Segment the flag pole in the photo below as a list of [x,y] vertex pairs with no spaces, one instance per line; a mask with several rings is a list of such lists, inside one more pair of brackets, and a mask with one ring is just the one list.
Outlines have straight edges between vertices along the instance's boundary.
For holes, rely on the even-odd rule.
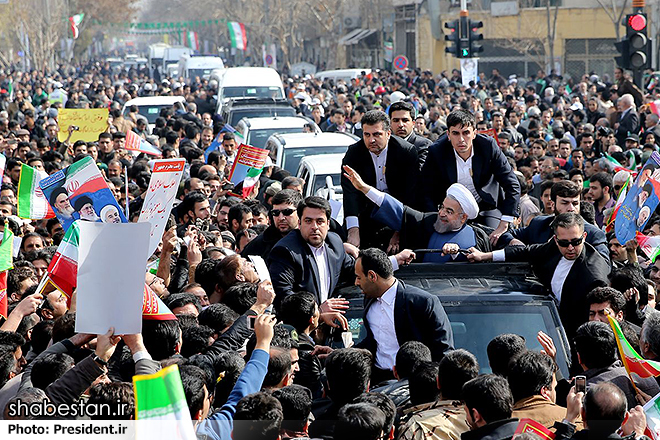
[[129,205],[128,178],[127,167],[124,167],[125,177],[125,210],[127,221],[129,221],[130,223]]

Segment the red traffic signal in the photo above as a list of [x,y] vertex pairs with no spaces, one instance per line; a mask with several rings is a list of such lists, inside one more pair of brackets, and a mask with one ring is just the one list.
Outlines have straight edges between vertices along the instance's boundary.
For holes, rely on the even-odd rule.
[[628,24],[632,30],[639,32],[645,29],[647,25],[647,20],[645,16],[640,14],[634,14],[629,16],[628,20]]

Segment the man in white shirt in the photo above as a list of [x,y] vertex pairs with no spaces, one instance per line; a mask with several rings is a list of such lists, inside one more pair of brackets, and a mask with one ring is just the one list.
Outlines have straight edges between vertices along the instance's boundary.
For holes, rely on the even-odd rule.
[[375,366],[372,370],[372,383],[376,384],[382,381],[394,378],[392,370],[400,345],[412,340],[420,341],[430,348],[434,362],[441,360],[446,351],[453,349],[453,337],[450,322],[437,296],[432,295],[418,288],[406,285],[393,276],[393,267],[385,252],[375,248],[361,250],[355,265],[356,285],[360,287],[365,295],[364,323],[368,335],[356,347],[369,349],[374,355]]
[[568,212],[556,216],[552,224],[554,237],[546,243],[526,246],[509,246],[503,250],[485,253],[471,247],[468,259],[473,262],[488,261],[522,261],[531,263],[535,275],[559,305],[560,316],[568,337],[572,337],[577,327],[588,320],[588,309],[586,294],[597,287],[606,286],[610,270],[610,266],[606,259],[585,241],[587,234],[584,229],[584,221],[578,213]]

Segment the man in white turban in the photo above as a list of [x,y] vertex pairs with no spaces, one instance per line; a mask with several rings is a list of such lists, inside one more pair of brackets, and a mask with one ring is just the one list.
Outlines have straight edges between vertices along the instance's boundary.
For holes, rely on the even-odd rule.
[[[479,215],[479,206],[472,193],[463,184],[455,183],[448,188],[446,197],[436,212],[422,213],[404,205],[394,197],[364,183],[359,174],[349,167],[345,165],[344,174],[358,190],[365,194],[376,206],[372,214],[372,218],[399,232],[401,247],[417,250],[422,249],[443,250],[447,244],[458,245],[456,250],[474,247],[480,250],[487,249],[500,249],[490,244],[489,235],[493,230],[485,226],[474,224],[467,224],[468,220],[473,220]],[[451,251],[446,254],[438,252],[423,252],[422,262],[467,261],[465,254],[455,252]],[[514,238],[507,233],[503,243]]]

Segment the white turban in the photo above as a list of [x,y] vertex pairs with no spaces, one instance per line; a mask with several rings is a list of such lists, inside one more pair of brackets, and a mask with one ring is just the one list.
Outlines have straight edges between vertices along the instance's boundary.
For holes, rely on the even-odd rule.
[[460,204],[462,209],[469,219],[475,219],[479,213],[479,207],[472,193],[463,185],[459,183],[454,183],[449,188],[446,195],[456,200]]

